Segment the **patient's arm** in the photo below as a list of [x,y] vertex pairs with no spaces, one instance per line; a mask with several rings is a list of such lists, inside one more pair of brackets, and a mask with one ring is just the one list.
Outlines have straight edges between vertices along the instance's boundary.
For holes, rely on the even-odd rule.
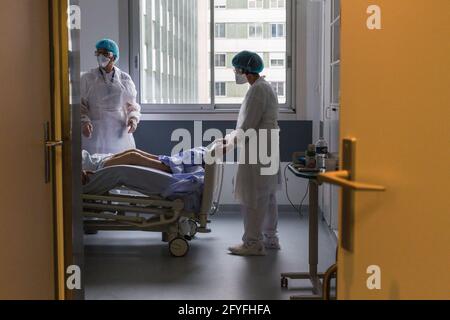
[[105,162],[104,167],[107,167],[123,165],[129,165],[140,166],[149,168],[169,173],[172,173],[171,169],[160,161],[137,152],[128,152],[121,155],[118,155],[106,161]]
[[128,150],[126,151],[115,155],[114,158],[118,158],[126,155],[133,154],[139,154],[147,158],[155,160],[159,160],[159,157],[155,155],[148,153],[145,152],[141,150],[135,149],[131,149],[133,150]]
[[145,157],[150,159],[157,160],[159,161],[159,157],[155,155],[148,153],[138,149],[134,150],[134,152],[139,154]]

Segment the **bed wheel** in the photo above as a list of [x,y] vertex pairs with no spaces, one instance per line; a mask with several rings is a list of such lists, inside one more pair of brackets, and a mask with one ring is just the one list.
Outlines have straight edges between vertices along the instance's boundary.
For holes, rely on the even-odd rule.
[[169,249],[172,256],[177,257],[182,257],[186,256],[189,251],[189,245],[188,241],[182,238],[174,238],[169,244]]
[[197,235],[198,231],[198,226],[197,222],[193,220],[189,220],[190,234],[188,235],[192,238],[193,238]]

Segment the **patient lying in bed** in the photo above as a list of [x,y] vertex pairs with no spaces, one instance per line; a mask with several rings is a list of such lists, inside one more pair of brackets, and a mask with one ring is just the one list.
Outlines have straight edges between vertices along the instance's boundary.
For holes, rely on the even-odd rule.
[[139,150],[131,150],[118,154],[96,154],[92,155],[86,151],[82,152],[83,185],[89,183],[89,177],[96,172],[105,168],[116,166],[127,165],[144,167],[160,171],[174,175],[181,179],[185,176],[204,174],[204,159],[206,148],[201,147],[186,151],[174,156],[158,156]]

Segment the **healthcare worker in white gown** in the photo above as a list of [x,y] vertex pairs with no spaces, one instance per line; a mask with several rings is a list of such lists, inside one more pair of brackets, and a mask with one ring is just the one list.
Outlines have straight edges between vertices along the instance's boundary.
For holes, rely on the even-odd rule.
[[92,154],[115,154],[136,148],[135,141],[133,135],[137,128],[141,117],[140,108],[136,101],[137,93],[135,86],[130,76],[115,66],[119,58],[119,47],[115,42],[109,39],[102,39],[96,45],[96,53],[99,67],[83,75],[81,79],[82,117],[83,149]]
[[[241,107],[236,130],[225,138],[226,149],[233,149],[239,145],[239,141],[245,145],[247,156],[250,151],[249,143],[267,144],[267,155],[272,155],[272,159],[278,163],[271,163],[272,168],[276,168],[274,172],[269,174],[263,172],[263,168],[270,167],[262,164],[258,156],[258,161],[252,163],[248,156],[246,162],[239,161],[238,171],[235,181],[235,195],[241,204],[245,231],[242,244],[229,248],[230,254],[245,256],[266,256],[266,249],[280,250],[278,234],[278,210],[276,194],[281,188],[281,178],[279,148],[279,129],[278,122],[279,108],[278,97],[271,85],[260,74],[264,68],[264,62],[257,53],[245,51],[238,54],[233,60],[236,76],[236,84],[243,84],[250,83],[250,88]],[[255,141],[242,139],[242,133],[252,129],[255,130],[259,138]],[[267,133],[267,139],[259,139],[264,137],[259,134],[265,129]],[[272,134],[276,139],[276,144],[271,138]]]

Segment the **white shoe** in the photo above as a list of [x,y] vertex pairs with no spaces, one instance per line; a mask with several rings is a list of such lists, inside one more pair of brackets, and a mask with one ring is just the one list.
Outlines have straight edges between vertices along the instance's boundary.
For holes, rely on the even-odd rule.
[[244,256],[264,256],[266,255],[266,251],[264,247],[264,246],[256,244],[257,245],[249,245],[243,244],[233,247],[229,248],[229,250],[233,255]]
[[266,238],[264,241],[264,245],[266,249],[273,250],[281,250],[280,242],[278,237],[274,237],[272,238]]

